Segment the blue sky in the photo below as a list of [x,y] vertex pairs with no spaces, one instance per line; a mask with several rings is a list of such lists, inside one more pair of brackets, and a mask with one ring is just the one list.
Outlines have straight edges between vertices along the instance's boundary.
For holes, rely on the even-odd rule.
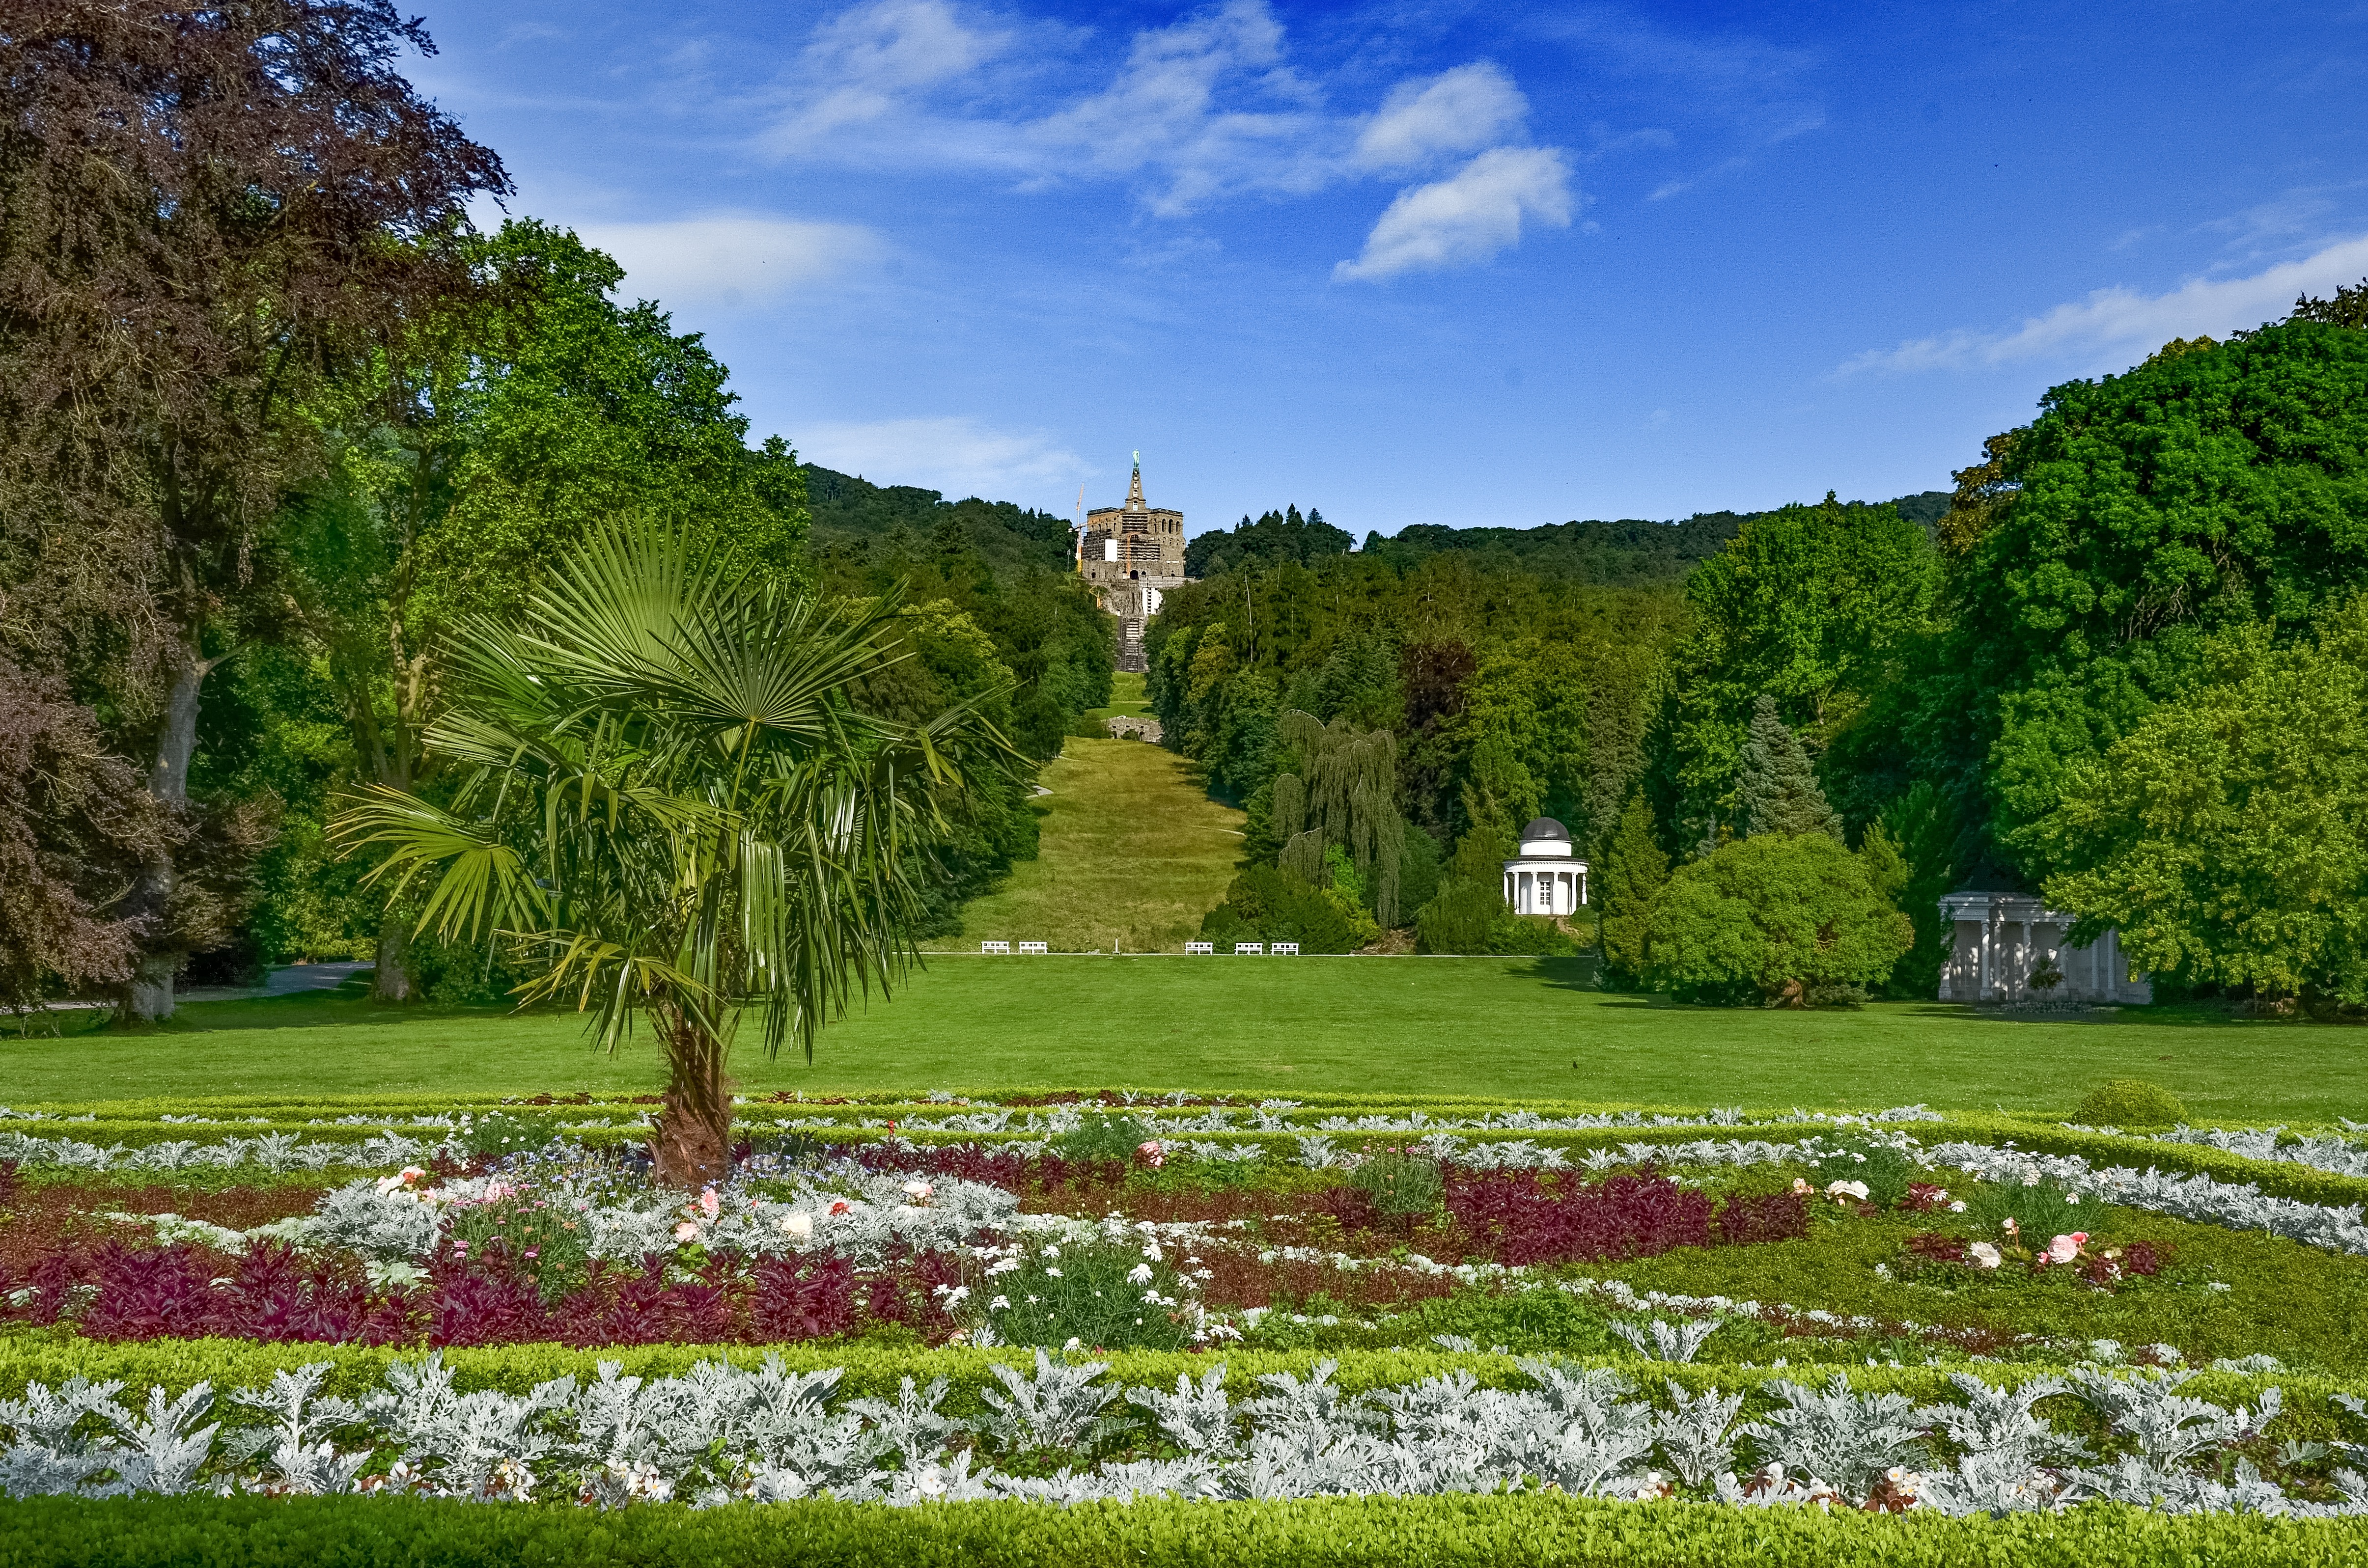
[[509,210],[571,225],[629,266],[628,291],[659,299],[726,359],[757,437],[779,432],[812,460],[872,478],[1068,510],[1120,500],[1130,451],[1141,449],[1152,504],[1182,507],[1191,532],[1291,501],[1356,530],[1656,516],[1943,487],[1991,432],[2024,422],[2047,385],[2124,368],[2167,338],[2256,324],[2368,270],[2368,6],[2246,4],[1295,6],[1270,0],[1157,7],[883,0],[824,5],[485,0],[427,10],[441,51],[414,75],[510,165],[519,189]]

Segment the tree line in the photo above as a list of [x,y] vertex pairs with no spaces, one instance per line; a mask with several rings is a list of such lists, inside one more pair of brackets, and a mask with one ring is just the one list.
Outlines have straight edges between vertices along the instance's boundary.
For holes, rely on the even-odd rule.
[[[1254,560],[1173,594],[1148,633],[1149,688],[1172,743],[1205,765],[1211,788],[1248,810],[1252,869],[1288,877],[1270,827],[1277,778],[1300,765],[1294,715],[1390,736],[1408,885],[1436,867],[1435,889],[1406,923],[1440,950],[1530,951],[1599,937],[1593,929],[1543,931],[1504,914],[1496,868],[1530,816],[1558,817],[1595,864],[1611,979],[1684,994],[1809,1001],[1867,994],[1932,995],[1949,943],[1935,901],[1959,885],[2032,892],[2079,917],[2075,941],[2110,926],[2168,994],[2224,994],[2282,1009],[2368,1006],[2368,709],[2361,705],[2368,535],[2368,282],[2257,329],[2169,344],[2128,372],[2052,388],[2030,424],[1991,437],[1941,505],[1822,501],[1748,516],[1678,584],[1647,581],[1633,562],[1587,560],[1604,536],[1448,548],[1431,537],[1306,560]],[[1324,862],[1301,851],[1299,881],[1321,890]],[[1285,882],[1253,898],[1262,911],[1298,892]]]

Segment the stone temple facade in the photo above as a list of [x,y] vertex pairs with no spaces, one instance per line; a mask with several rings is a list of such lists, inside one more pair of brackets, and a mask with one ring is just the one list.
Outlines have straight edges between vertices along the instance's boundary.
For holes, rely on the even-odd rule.
[[[1964,889],[1941,898],[1941,914],[1952,924],[1953,942],[1940,976],[1939,999],[1975,1003],[2035,1003],[2148,1004],[2153,999],[2149,979],[2133,973],[2120,948],[2117,931],[2108,928],[2092,944],[2075,948],[2065,939],[2077,916],[2046,908],[2042,900],[2021,892]],[[2032,985],[2033,975],[2061,974],[2063,978],[2052,986]]]
[[1103,608],[1120,619],[1119,668],[1143,670],[1142,623],[1157,611],[1163,591],[1185,584],[1183,516],[1178,510],[1148,507],[1144,493],[1139,453],[1135,454],[1127,503],[1123,506],[1096,508],[1088,512],[1079,539],[1077,573],[1099,590]]

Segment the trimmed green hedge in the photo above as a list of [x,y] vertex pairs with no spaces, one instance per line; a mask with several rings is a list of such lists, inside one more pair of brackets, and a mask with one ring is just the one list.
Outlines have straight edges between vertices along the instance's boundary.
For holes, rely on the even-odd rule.
[[936,1505],[908,1509],[822,1502],[701,1511],[671,1505],[603,1512],[407,1499],[208,1497],[0,1502],[0,1568],[604,1568],[608,1565],[827,1565],[831,1568],[1402,1568],[1527,1564],[1611,1568],[1773,1562],[1801,1568],[1880,1563],[1898,1568],[2003,1568],[2009,1564],[2077,1564],[2080,1568],[2320,1568],[2368,1558],[2368,1519],[2299,1521],[2248,1516],[2169,1517],[2111,1505],[2089,1505],[2063,1515],[1984,1519],[1604,1502],[1524,1494],[1205,1503],[1152,1500],[1062,1508],[1012,1502]]
[[[967,1415],[984,1411],[983,1390],[1000,1387],[988,1369],[996,1362],[1033,1369],[1033,1351],[1022,1349],[902,1349],[860,1345],[611,1346],[589,1350],[541,1344],[443,1351],[461,1392],[490,1388],[518,1395],[545,1381],[569,1374],[588,1384],[602,1362],[616,1362],[626,1374],[652,1378],[683,1374],[700,1361],[721,1359],[751,1369],[776,1353],[791,1372],[835,1367],[844,1370],[838,1396],[894,1396],[901,1378],[949,1380],[948,1410]],[[381,1385],[388,1363],[422,1358],[419,1349],[213,1339],[104,1343],[51,1334],[0,1336],[0,1397],[19,1397],[28,1381],[56,1385],[77,1374],[96,1381],[121,1379],[133,1397],[157,1384],[175,1395],[202,1379],[222,1391],[268,1384],[275,1371],[320,1361],[333,1365],[322,1392],[354,1396]],[[1219,1353],[1120,1351],[1090,1358],[1107,1364],[1113,1382],[1172,1387],[1179,1375],[1197,1379],[1219,1361],[1228,1366],[1226,1384],[1237,1400],[1253,1393],[1261,1374],[1287,1371],[1305,1379],[1323,1359],[1338,1362],[1333,1381],[1349,1393],[1406,1385],[1456,1369],[1468,1370],[1484,1387],[1527,1387],[1516,1357],[1420,1349],[1265,1351],[1235,1349]],[[2054,1369],[2040,1365],[2001,1364],[1979,1367],[1670,1364],[1622,1355],[1560,1357],[1569,1364],[1613,1367],[1644,1387],[1666,1379],[1688,1390],[1753,1391],[1781,1381],[1823,1384],[1838,1372],[1861,1392],[1896,1392],[1928,1403],[1952,1397],[1950,1374],[1973,1370],[1996,1384],[2017,1384]],[[2252,1374],[2203,1371],[2185,1383],[2183,1392],[2224,1405],[2256,1402],[2269,1386],[2282,1388],[2289,1416],[2312,1429],[2280,1427],[2281,1436],[2340,1434],[2347,1431],[2330,1399],[2336,1392],[2368,1394],[2368,1382],[2294,1373]]]

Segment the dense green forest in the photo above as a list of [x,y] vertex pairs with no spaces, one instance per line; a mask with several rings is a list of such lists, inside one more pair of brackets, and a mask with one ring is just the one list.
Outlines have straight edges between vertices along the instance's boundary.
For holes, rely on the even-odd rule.
[[931,560],[957,540],[997,574],[1008,577],[1033,571],[1071,571],[1075,536],[1073,520],[1007,502],[992,502],[973,497],[948,503],[939,492],[909,486],[882,486],[810,463],[803,465],[813,548],[818,559],[852,573]]
[[[1324,892],[1379,921],[1383,882],[1400,891],[1393,919],[1440,950],[1543,951],[1597,933],[1504,914],[1496,867],[1529,817],[1560,818],[1597,869],[1610,978],[1706,999],[1841,1000],[1873,990],[1931,995],[1946,944],[1933,901],[1960,884],[2033,892],[2082,917],[2076,940],[2108,925],[2167,990],[2327,1008],[2368,1004],[2368,283],[2224,341],[2176,341],[2126,373],[2052,389],[2029,426],[1991,437],[1952,488],[1877,504],[1824,501],[1673,523],[1575,523],[1532,530],[1410,528],[1351,552],[1292,511],[1243,525],[1228,568],[1171,595],[1148,632],[1149,692],[1169,736],[1253,822],[1248,867],[1211,928],[1343,944],[1357,933],[1306,901]],[[1315,824],[1301,801],[1331,770],[1340,729],[1382,737],[1364,805]],[[1805,924],[1824,935],[1796,953],[1784,934]],[[1370,845],[1396,844],[1385,875]]]

